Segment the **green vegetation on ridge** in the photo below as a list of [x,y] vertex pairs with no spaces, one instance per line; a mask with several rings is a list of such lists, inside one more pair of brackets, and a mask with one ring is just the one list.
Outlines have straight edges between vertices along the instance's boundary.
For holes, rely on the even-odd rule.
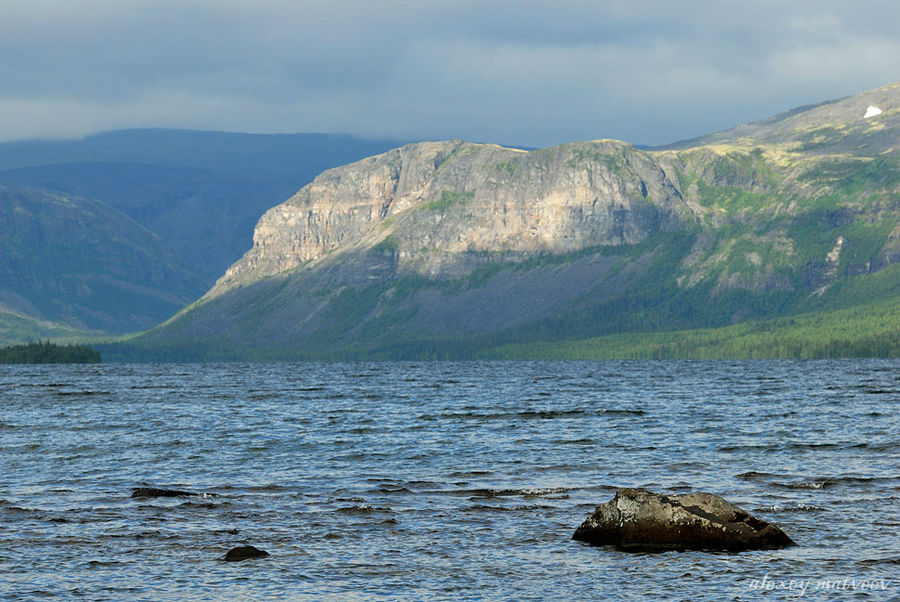
[[858,357],[900,357],[900,298],[873,304],[860,305],[847,309],[798,315],[787,318],[748,322],[720,328],[661,332],[624,333],[588,339],[504,345],[478,353],[481,358],[500,359],[729,359],[754,358],[793,358],[804,359]]

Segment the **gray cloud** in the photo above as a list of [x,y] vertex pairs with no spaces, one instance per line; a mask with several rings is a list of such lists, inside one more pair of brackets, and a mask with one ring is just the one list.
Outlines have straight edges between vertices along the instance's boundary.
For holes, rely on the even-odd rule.
[[459,138],[534,146],[605,136],[654,145],[762,118],[789,107],[851,94],[898,79],[900,5],[893,2],[818,0],[722,2],[718,1],[538,1],[526,0],[332,1],[80,0],[0,0],[0,139],[79,135],[112,128],[157,126],[268,132],[333,131],[400,138]]

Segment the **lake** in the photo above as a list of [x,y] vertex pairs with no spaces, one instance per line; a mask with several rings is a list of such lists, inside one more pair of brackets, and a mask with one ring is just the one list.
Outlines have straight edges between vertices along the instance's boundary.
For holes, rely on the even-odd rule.
[[[0,366],[0,598],[37,599],[55,596],[108,600],[240,599],[283,596],[289,599],[738,599],[814,597],[888,599],[900,596],[900,360],[837,361],[499,362],[195,364],[119,364],[52,366]],[[597,505],[610,500],[618,487],[642,487],[661,492],[711,491],[780,527],[800,545],[776,551],[627,553],[572,541],[571,534]],[[247,543],[270,552],[269,558],[232,563],[218,561],[229,548]],[[133,487],[171,487],[203,494],[191,497],[131,499]]]

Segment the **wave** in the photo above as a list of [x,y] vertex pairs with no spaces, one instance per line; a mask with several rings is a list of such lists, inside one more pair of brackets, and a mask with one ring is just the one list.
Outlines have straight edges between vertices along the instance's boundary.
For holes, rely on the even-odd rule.
[[573,416],[582,416],[588,413],[584,410],[580,410],[575,409],[571,410],[540,410],[542,411],[532,410],[521,411],[513,415],[518,417],[525,418],[550,419]]
[[339,514],[364,515],[382,513],[394,514],[394,511],[390,508],[373,506],[369,504],[355,504],[355,505],[339,508],[333,511]]
[[485,499],[507,497],[540,498],[553,497],[568,493],[575,488],[563,487],[539,488],[530,488],[479,488],[432,492],[430,493],[446,493],[454,495],[458,495],[467,496],[471,499]]
[[874,444],[871,443],[867,444],[867,448],[873,451],[883,452],[888,451],[895,451],[900,450],[900,440],[895,441],[890,441],[882,443]]
[[811,512],[827,512],[827,509],[807,504],[781,505],[775,504],[777,505],[755,508],[753,512],[776,513]]
[[550,420],[562,418],[595,416],[599,415],[622,416],[641,416],[646,415],[647,411],[640,409],[616,408],[593,408],[589,409],[526,410],[503,412],[461,411],[445,412],[437,415],[425,414],[418,416],[419,421],[434,421],[439,419],[462,420],[508,420],[512,419],[527,420]]
[[494,474],[493,471],[483,470],[473,470],[469,471],[457,471],[450,473],[449,477],[456,478],[467,478],[487,476]]
[[816,443],[787,442],[789,443],[764,443],[742,444],[732,444],[719,446],[717,449],[722,452],[753,451],[806,451],[839,450],[861,449],[870,448],[870,444],[866,442],[838,442]]
[[410,494],[414,492],[403,486],[388,485],[374,489],[370,490],[369,489],[368,493],[382,493],[393,494],[397,493],[402,494]]
[[820,490],[843,486],[865,486],[894,483],[900,481],[900,477],[871,477],[854,475],[832,476],[807,476],[779,475],[767,472],[749,471],[736,475],[736,478],[744,480],[757,482],[784,489],[799,490]]
[[467,508],[463,508],[461,512],[470,513],[500,513],[523,512],[538,510],[552,510],[556,508],[553,506],[539,504],[529,505],[507,506],[498,506],[482,504],[475,504]]
[[182,503],[177,507],[182,508],[214,509],[231,507],[233,505],[229,502],[214,503],[212,502],[198,502],[189,501]]
[[647,413],[645,410],[637,409],[605,409],[601,412],[604,414],[615,415],[628,415],[641,416]]
[[[213,489],[224,491],[236,491],[252,493],[266,493],[289,492],[295,492],[298,487],[271,483],[269,484],[257,485],[239,486],[227,484],[214,487]],[[202,493],[199,497],[217,497],[216,493]]]
[[900,557],[895,557],[893,558],[884,558],[866,559],[858,561],[857,560],[857,564],[865,566],[876,565],[900,565]]
[[797,481],[774,481],[769,484],[786,489],[814,490],[827,489],[842,486],[868,486],[874,484],[882,484],[897,481],[900,477],[871,477],[849,476],[839,476],[837,477],[828,476],[824,477],[817,477],[803,478]]
[[736,478],[747,480],[760,480],[777,476],[771,473],[753,471],[749,471],[747,472],[736,475]]

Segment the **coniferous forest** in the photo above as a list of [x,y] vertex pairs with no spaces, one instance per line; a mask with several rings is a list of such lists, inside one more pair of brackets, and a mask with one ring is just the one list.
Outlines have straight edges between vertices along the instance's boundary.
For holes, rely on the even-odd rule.
[[64,363],[100,363],[101,359],[100,352],[83,345],[58,345],[47,341],[40,341],[0,348],[0,363],[11,364],[41,364]]

